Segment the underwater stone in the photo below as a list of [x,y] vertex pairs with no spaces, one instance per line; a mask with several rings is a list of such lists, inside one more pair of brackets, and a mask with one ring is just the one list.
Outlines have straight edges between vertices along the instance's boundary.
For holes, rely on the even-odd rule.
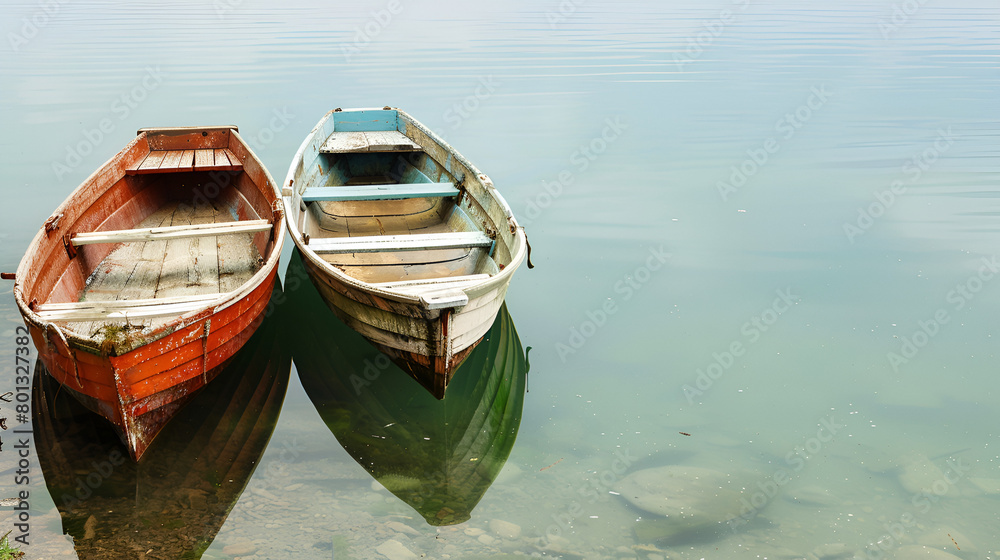
[[961,560],[956,556],[938,549],[917,545],[909,545],[901,547],[895,552],[895,560]]
[[813,551],[813,554],[821,560],[831,560],[850,557],[854,556],[854,549],[853,549],[842,543],[831,543],[817,546]]
[[490,521],[489,526],[492,532],[498,536],[505,539],[514,540],[520,536],[522,530],[520,526],[513,523],[498,519],[494,519]]
[[943,471],[931,462],[926,456],[920,455],[916,455],[907,460],[900,473],[898,478],[900,483],[908,492],[915,493],[925,492],[929,493],[933,491],[934,484],[945,480]]
[[414,560],[419,557],[399,542],[395,540],[389,540],[375,548],[377,549],[375,550],[390,560]]
[[[635,507],[664,517],[656,519],[644,519],[635,525],[634,531],[641,542],[668,541],[677,538],[693,536],[698,533],[726,528],[728,522],[739,518],[742,508],[750,509],[749,501],[754,497],[744,492],[744,488],[755,488],[755,478],[736,476],[705,468],[673,465],[636,471],[625,477],[614,486],[614,490]],[[765,507],[771,499],[766,499],[756,508]]]

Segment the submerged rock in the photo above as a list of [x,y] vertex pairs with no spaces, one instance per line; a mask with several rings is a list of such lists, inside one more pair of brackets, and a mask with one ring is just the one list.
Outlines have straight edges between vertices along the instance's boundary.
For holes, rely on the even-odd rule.
[[510,540],[514,540],[520,537],[522,530],[520,526],[513,523],[498,519],[494,519],[489,522],[489,527],[494,534],[502,538]]
[[931,462],[930,459],[923,455],[915,455],[910,457],[905,461],[898,478],[901,485],[910,493],[930,493],[934,484],[945,480],[943,471]]
[[853,557],[855,553],[854,549],[843,543],[830,543],[817,546],[813,551],[814,555],[821,560],[832,560]]
[[789,502],[813,506],[830,507],[839,505],[842,501],[828,490],[818,486],[805,486],[785,492],[784,497]]
[[90,515],[86,521],[84,525],[85,531],[84,539],[92,539],[96,537],[96,532],[97,520],[94,515]]
[[972,477],[969,479],[971,483],[983,493],[989,495],[996,495],[1000,494],[1000,479],[992,478]]
[[414,560],[419,557],[399,542],[395,540],[389,540],[376,547],[376,551],[390,560]]
[[895,560],[961,560],[956,556],[938,549],[917,545],[909,545],[898,548],[895,554]]
[[233,543],[225,546],[223,549],[223,553],[229,556],[234,557],[248,556],[254,554],[257,550],[258,547],[253,543],[249,541],[243,541],[241,542]]
[[636,471],[627,476],[614,486],[614,490],[635,507],[664,518],[643,520],[636,527],[636,535],[643,541],[668,540],[684,536],[691,536],[700,531],[718,528],[721,524],[739,517],[742,507],[749,508],[744,502],[744,480],[722,472],[698,467],[673,465]]

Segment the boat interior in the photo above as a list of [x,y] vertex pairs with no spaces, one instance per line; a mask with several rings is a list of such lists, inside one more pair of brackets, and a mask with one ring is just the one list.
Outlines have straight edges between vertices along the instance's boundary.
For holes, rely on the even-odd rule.
[[[299,228],[309,239],[308,244],[319,256],[355,279],[399,291],[419,291],[423,280],[449,278],[451,287],[478,282],[500,271],[491,256],[496,242],[461,208],[462,191],[460,181],[412,141],[396,131],[375,132],[334,132],[327,140],[317,159],[322,176],[303,192]],[[344,145],[356,146],[359,141],[366,143],[366,152],[343,152]]]
[[274,244],[271,204],[258,184],[264,176],[255,164],[252,171],[256,178],[242,168],[246,150],[223,143],[216,149],[181,150],[160,149],[151,141],[145,150],[140,142],[120,176],[110,176],[101,186],[101,172],[95,175],[92,193],[80,192],[63,205],[65,215],[82,204],[74,198],[91,196],[93,202],[76,216],[54,215],[46,225],[46,233],[57,230],[63,235],[43,237],[39,257],[51,263],[25,290],[25,298],[44,320],[60,324],[82,338],[107,340],[109,323],[138,328],[155,328],[243,286],[262,266]]

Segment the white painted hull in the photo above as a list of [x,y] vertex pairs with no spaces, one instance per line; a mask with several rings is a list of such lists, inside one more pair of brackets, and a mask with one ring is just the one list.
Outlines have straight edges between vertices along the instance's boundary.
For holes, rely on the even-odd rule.
[[[404,216],[411,207],[429,216],[448,215],[449,224],[457,223],[465,228],[474,223],[494,240],[487,255],[486,249],[433,249],[401,252],[402,256],[366,257],[352,253],[344,256],[323,254],[317,248],[349,238],[336,233],[342,222],[355,223],[362,217],[342,215],[345,203],[303,201],[305,190],[329,184],[339,155],[326,155],[320,151],[334,140],[354,141],[346,135],[334,136],[339,111],[331,111],[321,120],[299,148],[283,185],[283,198],[292,239],[300,251],[308,274],[330,307],[342,320],[385,352],[440,399],[456,367],[489,330],[504,300],[511,277],[526,256],[526,239],[503,198],[496,191],[491,181],[448,145],[402,111],[359,110],[358,115],[379,118],[394,112],[399,131],[423,151],[412,157],[429,174],[440,167],[438,181],[457,180],[464,187],[453,208],[421,199],[411,202],[391,200]],[[417,269],[421,276],[415,281],[392,282],[391,270],[406,274]],[[387,224],[397,219],[396,215],[382,218]],[[329,235],[322,243],[316,241],[318,235]],[[437,232],[447,225],[435,224]]]

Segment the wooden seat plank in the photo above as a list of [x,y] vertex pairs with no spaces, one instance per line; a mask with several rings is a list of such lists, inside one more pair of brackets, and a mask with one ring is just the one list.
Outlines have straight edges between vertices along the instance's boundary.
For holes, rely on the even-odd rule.
[[218,223],[212,223],[185,225],[87,233],[77,233],[72,237],[71,242],[74,246],[102,243],[119,243],[123,242],[179,239],[241,233],[253,233],[270,230],[272,226],[267,219]]
[[79,302],[80,307],[66,307],[46,308],[50,306],[71,306],[75,304],[48,304],[39,306],[38,315],[48,321],[94,321],[116,319],[138,320],[157,317],[174,316],[205,308],[207,303],[229,297],[229,293],[180,296],[138,300],[125,300],[90,302]]
[[206,168],[213,168],[215,164],[215,160],[214,151],[211,149],[199,149],[194,151],[195,159],[194,166],[195,170],[209,170]]
[[371,185],[355,187],[308,187],[302,195],[303,202],[324,201],[362,201],[457,196],[460,191],[450,182],[442,182],[438,183],[420,183],[377,185]]
[[142,160],[138,160],[128,167],[127,167],[125,171],[127,175],[135,175],[140,167],[148,156],[148,152]]
[[180,165],[179,170],[188,171],[193,170],[194,166],[194,150],[183,150],[182,153]]
[[320,153],[389,152],[422,151],[421,146],[414,142],[405,135],[395,130],[386,130],[384,131],[336,131],[329,136],[320,149]]
[[242,163],[238,157],[229,149],[227,148],[223,150],[226,154],[234,170],[242,169]]
[[76,302],[47,303],[37,305],[35,310],[40,313],[45,312],[79,310],[124,310],[134,308],[190,302],[205,302],[230,296],[230,293],[212,293],[208,294],[177,296],[162,298],[149,298],[114,300],[91,300]]
[[364,133],[368,143],[368,152],[374,152],[420,151],[422,148],[406,136],[398,131],[368,131]]
[[166,154],[166,151],[151,151],[143,161],[137,170],[137,173],[149,173],[156,172],[160,166]]
[[368,143],[364,132],[333,132],[320,149],[320,153],[343,153],[368,152]]
[[[143,160],[126,169],[126,175],[178,172],[192,171],[194,168],[195,150],[153,150]],[[215,156],[213,150],[208,150],[210,159],[210,164],[206,166],[206,170],[219,169],[237,170],[243,168],[238,163],[235,167],[230,161],[223,167],[219,168],[215,167]]]
[[214,160],[216,169],[221,170],[232,171],[240,168],[232,162],[229,156],[227,149],[214,149]]
[[491,247],[493,240],[481,232],[450,232],[448,233],[401,235],[386,235],[311,239],[307,247],[317,253],[359,253],[393,251],[407,251],[441,249]]
[[180,167],[181,157],[183,153],[182,151],[175,150],[165,151],[165,155],[159,167],[160,171],[165,171],[174,170]]

